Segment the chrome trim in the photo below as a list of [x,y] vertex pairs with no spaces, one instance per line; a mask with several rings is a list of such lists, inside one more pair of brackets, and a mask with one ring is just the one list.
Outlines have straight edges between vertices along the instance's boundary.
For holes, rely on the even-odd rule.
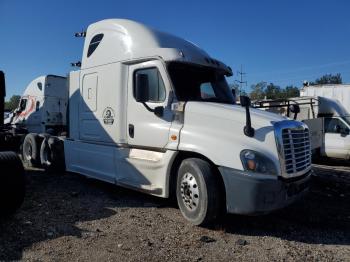
[[[310,171],[311,169],[311,140],[310,143],[310,149],[309,153],[310,157],[310,161],[308,165],[305,166],[306,168],[302,170],[297,172],[289,173],[287,172],[286,167],[284,148],[283,141],[283,130],[286,129],[304,131],[308,129],[307,125],[303,123],[298,121],[288,120],[282,120],[284,121],[275,122],[273,123],[274,127],[275,137],[277,147],[278,155],[280,162],[281,176],[285,178],[289,178],[301,176]],[[295,163],[295,159],[293,155],[293,163]],[[309,138],[310,140],[310,135]],[[293,153],[288,153],[291,154]]]

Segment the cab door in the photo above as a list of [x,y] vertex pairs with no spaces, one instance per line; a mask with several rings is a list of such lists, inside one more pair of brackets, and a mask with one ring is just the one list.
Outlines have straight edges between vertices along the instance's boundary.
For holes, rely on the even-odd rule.
[[345,159],[349,158],[350,146],[350,141],[349,128],[347,124],[343,120],[339,118],[334,118],[328,117],[330,118],[325,118],[325,144],[324,151],[326,156],[331,157]]
[[[167,76],[165,68],[162,62],[155,60],[129,66],[128,88],[127,121],[128,144],[136,147],[147,148],[162,149],[167,145],[169,137],[169,132],[173,115],[172,116],[171,106],[172,98],[170,97],[171,91],[170,86],[170,82]],[[148,88],[148,98],[146,102],[142,103],[136,101],[135,86],[138,75],[142,75],[146,76]],[[163,111],[161,115],[151,111],[159,109]]]

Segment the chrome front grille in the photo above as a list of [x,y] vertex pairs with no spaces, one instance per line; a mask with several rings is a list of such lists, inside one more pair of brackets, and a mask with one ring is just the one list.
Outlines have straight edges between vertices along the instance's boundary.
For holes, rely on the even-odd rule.
[[295,128],[297,129],[290,128],[282,129],[282,140],[284,160],[285,170],[286,174],[293,174],[298,173],[304,170],[309,168],[311,165],[311,146],[310,141],[309,132],[308,128]]
[[275,136],[280,163],[281,172],[281,176],[285,178],[290,178],[304,175],[307,172],[311,169],[311,145],[309,131],[307,125],[301,122],[292,120],[283,120],[272,123],[274,126]]

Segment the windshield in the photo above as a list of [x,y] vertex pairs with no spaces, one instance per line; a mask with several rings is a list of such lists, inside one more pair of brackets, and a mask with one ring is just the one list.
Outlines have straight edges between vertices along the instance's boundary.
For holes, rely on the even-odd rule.
[[233,104],[235,103],[234,97],[226,81],[225,76],[222,72],[214,68],[199,66],[177,62],[173,62],[168,65],[169,73],[174,87],[176,95],[179,101],[196,101],[213,102]]
[[345,116],[341,117],[348,125],[349,127],[350,125],[350,116]]

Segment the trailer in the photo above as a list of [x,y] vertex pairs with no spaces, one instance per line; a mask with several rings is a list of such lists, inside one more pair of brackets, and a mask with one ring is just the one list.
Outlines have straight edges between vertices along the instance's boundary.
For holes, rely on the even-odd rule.
[[[194,225],[203,225],[214,221],[222,211],[239,214],[262,214],[284,207],[301,198],[307,192],[311,171],[311,154],[308,127],[301,122],[290,120],[278,115],[251,109],[249,97],[241,97],[241,106],[235,104],[234,96],[225,80],[232,75],[232,69],[192,43],[175,36],[167,34],[130,20],[120,19],[108,19],[91,24],[86,31],[75,35],[85,39],[82,61],[73,64],[79,66],[80,70],[70,72],[68,78],[67,133],[58,135],[33,134],[44,138],[40,146],[40,162],[46,166],[57,167],[64,166],[65,170],[164,198],[175,198],[184,217]],[[33,140],[32,135],[28,134],[25,139]],[[300,144],[297,148],[292,150],[291,146]]]
[[350,111],[350,84],[325,84],[323,85],[305,85],[300,91],[300,96],[303,97],[324,97],[326,98],[338,100],[349,113]]
[[9,140],[8,136],[10,136],[4,128],[3,126],[4,116],[4,102],[6,94],[5,89],[5,77],[4,73],[0,70],[0,171],[0,218],[6,217],[14,213],[21,205],[24,199],[25,191],[25,182],[24,171],[22,163],[17,154],[13,152],[3,151],[9,148],[7,144]]

